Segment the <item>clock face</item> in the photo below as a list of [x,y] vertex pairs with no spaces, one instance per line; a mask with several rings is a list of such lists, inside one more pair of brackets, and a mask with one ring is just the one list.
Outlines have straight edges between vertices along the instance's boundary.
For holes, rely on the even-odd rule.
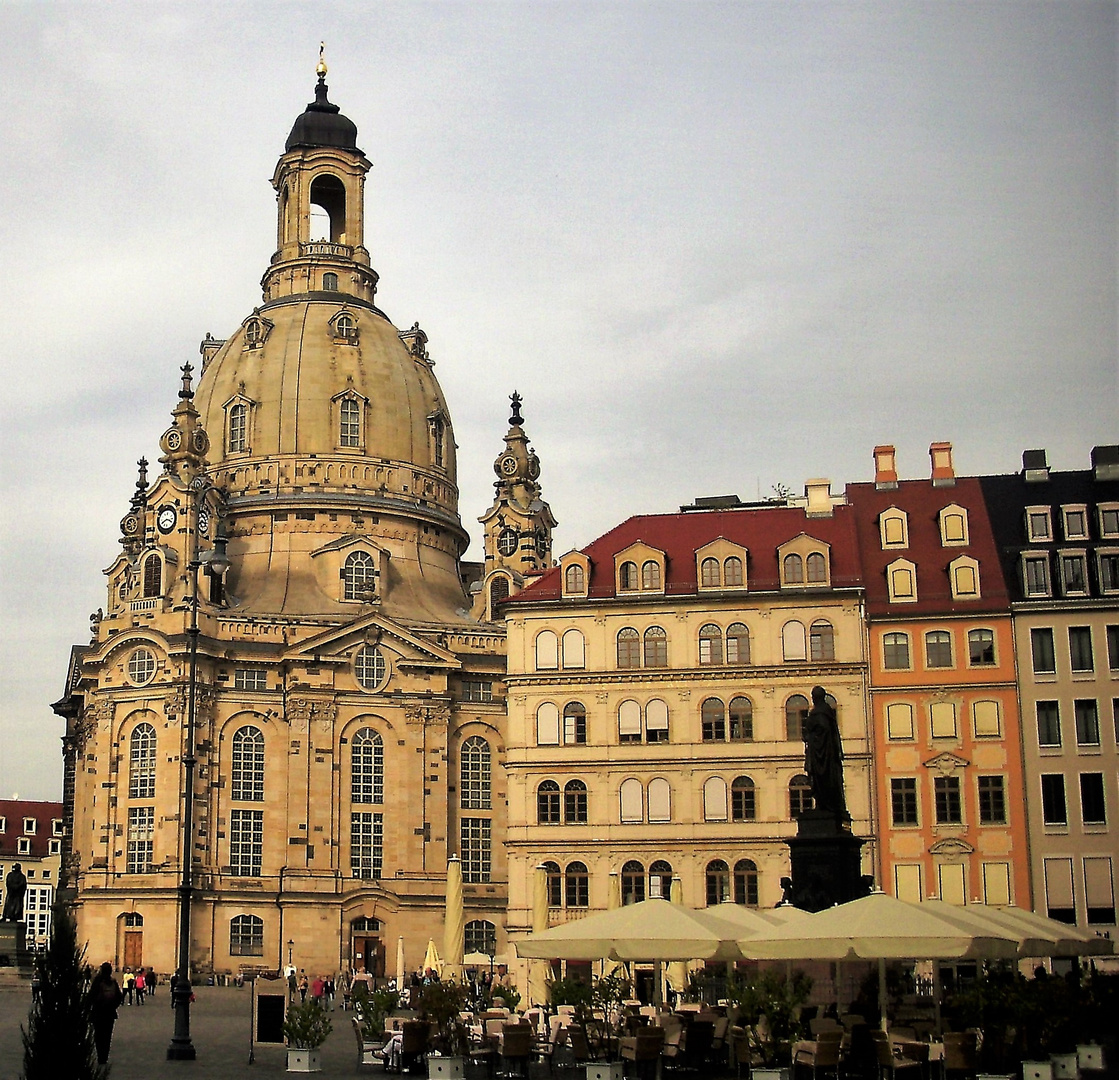
[[177,519],[177,512],[173,506],[165,506],[159,510],[157,517],[157,524],[160,531],[164,533],[169,533],[175,526]]
[[177,450],[181,444],[181,433],[176,430],[170,430],[165,437],[165,443],[168,449],[172,451]]
[[512,476],[517,472],[518,466],[517,459],[512,455],[506,455],[501,460],[500,465],[502,474],[506,476]]
[[134,514],[129,514],[122,520],[122,530],[125,534],[130,536],[134,535],[139,531],[140,525],[139,518]]

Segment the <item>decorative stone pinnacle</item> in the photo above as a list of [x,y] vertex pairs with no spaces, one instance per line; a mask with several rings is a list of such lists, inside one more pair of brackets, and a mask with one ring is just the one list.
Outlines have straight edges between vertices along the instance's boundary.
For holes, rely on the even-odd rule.
[[179,393],[180,399],[187,400],[192,399],[193,395],[191,380],[193,369],[192,365],[188,362],[182,366],[182,387]]
[[518,392],[514,391],[510,398],[512,405],[512,414],[509,421],[510,425],[517,426],[523,425],[524,421],[520,411],[522,402],[522,399]]

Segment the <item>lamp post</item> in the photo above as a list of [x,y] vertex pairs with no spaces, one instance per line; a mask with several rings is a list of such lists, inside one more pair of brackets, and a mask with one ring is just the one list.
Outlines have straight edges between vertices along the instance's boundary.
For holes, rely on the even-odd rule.
[[199,513],[204,496],[211,484],[200,474],[190,481],[192,538],[191,558],[188,565],[190,581],[190,619],[187,631],[189,641],[187,711],[183,758],[184,782],[181,870],[179,887],[179,941],[177,977],[172,995],[175,1014],[174,1031],[167,1052],[167,1060],[195,1060],[196,1054],[190,1035],[190,1005],[192,990],[189,979],[191,906],[192,902],[193,820],[197,688],[198,604],[198,572],[204,562],[215,574],[221,575],[228,566],[224,536],[218,534],[214,548],[202,555],[199,540]]
[[293,966],[292,959],[294,943],[294,939],[289,939],[287,943],[288,951],[288,965],[289,967]]

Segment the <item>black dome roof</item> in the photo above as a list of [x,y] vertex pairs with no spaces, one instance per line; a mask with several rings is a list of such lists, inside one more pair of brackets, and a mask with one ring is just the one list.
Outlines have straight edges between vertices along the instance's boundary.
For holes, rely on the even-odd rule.
[[285,144],[285,152],[300,147],[331,147],[356,150],[357,127],[352,121],[340,113],[339,107],[329,102],[327,96],[328,88],[321,74],[315,92],[315,101],[307,105],[306,109],[296,120]]

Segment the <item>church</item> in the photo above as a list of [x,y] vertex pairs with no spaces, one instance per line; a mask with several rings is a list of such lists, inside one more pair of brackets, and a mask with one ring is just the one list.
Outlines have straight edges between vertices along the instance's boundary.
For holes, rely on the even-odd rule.
[[[136,487],[120,521],[120,549],[108,567],[106,605],[92,617],[90,642],[72,649],[66,694],[53,708],[66,719],[64,876],[91,959],[169,972],[176,967],[180,895],[191,898],[191,961],[199,971],[273,970],[291,962],[310,971],[358,970],[395,975],[400,944],[408,970],[420,967],[428,938],[440,939],[448,858],[462,861],[466,952],[505,949],[504,622],[493,619],[493,607],[551,561],[552,514],[540,498],[539,463],[528,444],[516,396],[485,527],[485,565],[461,561],[470,540],[459,516],[453,424],[420,325],[402,331],[375,305],[378,279],[363,238],[363,184],[371,163],[358,147],[356,126],[330,100],[321,61],[314,100],[295,121],[276,167],[277,247],[262,278],[262,301],[224,341],[206,335],[197,371],[185,364],[171,423],[159,441],[158,471],[141,460]],[[328,234],[312,228],[325,215]]]

